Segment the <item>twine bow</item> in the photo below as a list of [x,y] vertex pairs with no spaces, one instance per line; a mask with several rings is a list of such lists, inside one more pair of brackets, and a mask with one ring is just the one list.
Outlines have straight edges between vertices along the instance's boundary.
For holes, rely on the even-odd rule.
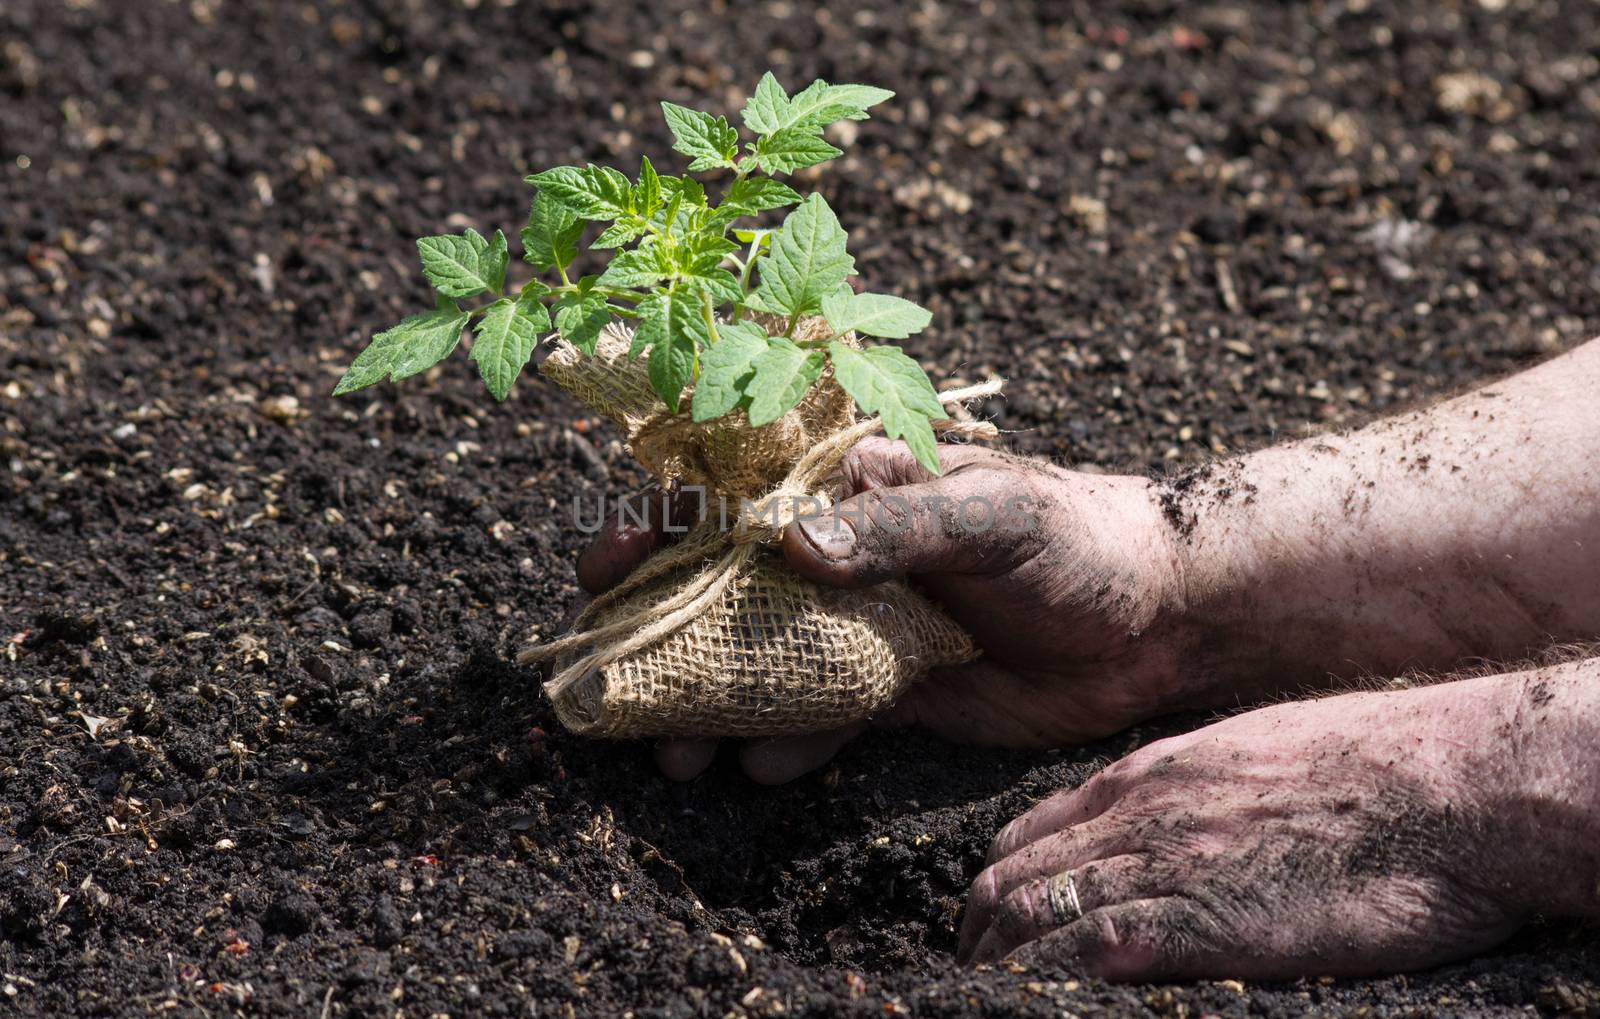
[[[574,622],[572,632],[547,643],[528,645],[518,654],[518,664],[555,659],[577,649],[589,650],[544,684],[545,694],[554,700],[585,676],[647,647],[689,623],[717,602],[762,544],[773,541],[800,516],[800,505],[816,506],[823,481],[857,442],[883,429],[882,419],[875,416],[829,435],[810,447],[778,485],[756,501],[742,504],[738,526],[731,532],[720,527],[716,521],[707,521],[692,529],[681,542],[651,557],[620,584],[592,600]],[[670,597],[593,629],[583,629],[603,610],[661,576],[706,559],[715,560]],[[949,419],[931,422],[941,434],[988,441],[997,437],[998,429],[990,422]],[[1000,393],[1002,381],[992,381],[939,394],[940,403],[947,408]]]

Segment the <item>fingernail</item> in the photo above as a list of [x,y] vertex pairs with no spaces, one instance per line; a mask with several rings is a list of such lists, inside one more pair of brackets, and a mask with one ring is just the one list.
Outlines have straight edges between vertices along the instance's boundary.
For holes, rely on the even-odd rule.
[[802,518],[795,523],[804,538],[822,559],[839,560],[848,558],[855,552],[856,536],[853,526],[841,516],[834,514],[821,514]]

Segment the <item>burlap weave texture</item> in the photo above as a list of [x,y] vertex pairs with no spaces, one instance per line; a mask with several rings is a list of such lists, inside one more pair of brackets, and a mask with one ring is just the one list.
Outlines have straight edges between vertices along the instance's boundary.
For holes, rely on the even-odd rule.
[[[789,570],[777,548],[767,544],[740,561],[708,606],[664,637],[550,690],[560,720],[577,733],[609,737],[778,735],[828,729],[861,719],[888,706],[927,669],[971,660],[977,653],[969,635],[936,605],[902,581],[860,590],[829,589],[810,583]],[[630,452],[662,481],[706,485],[713,497],[752,498],[778,484],[809,448],[853,424],[855,410],[849,397],[826,375],[797,408],[767,426],[753,430],[741,414],[700,425],[667,413],[649,387],[645,358],[628,359],[630,332],[613,324],[604,331],[592,357],[559,339],[539,370],[583,403],[609,419],[627,434]],[[661,574],[593,613],[585,628],[598,631],[614,621],[648,617],[655,607],[720,567],[714,553],[726,540],[715,518],[684,538],[684,546],[707,549],[706,556]],[[591,649],[577,648],[555,660],[557,673]]]

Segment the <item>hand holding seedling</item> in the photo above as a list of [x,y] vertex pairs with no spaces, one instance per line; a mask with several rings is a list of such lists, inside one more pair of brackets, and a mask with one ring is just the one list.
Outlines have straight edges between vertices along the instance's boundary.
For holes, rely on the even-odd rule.
[[[693,480],[787,520],[859,438],[880,432],[899,441],[928,472],[941,469],[934,429],[968,440],[997,437],[992,423],[951,418],[946,409],[999,392],[999,379],[939,394],[917,363],[894,346],[864,345],[863,337],[905,338],[929,324],[929,312],[897,296],[856,292],[846,233],[821,195],[802,196],[777,178],[841,154],[822,135],[832,123],[861,120],[892,92],[867,86],[815,82],[791,97],[768,72],[740,111],[749,141],[722,117],[663,102],[675,150],[691,159],[685,177],[663,175],[644,157],[635,180],[608,166],[560,166],[526,178],[537,190],[522,238],[524,259],[546,275],[507,289],[508,243],[502,231],[488,239],[474,230],[418,240],[423,271],[439,295],[436,307],[375,336],[338,383],[335,396],[422,372],[447,357],[476,318],[471,355],[493,397],[503,400],[551,324],[558,333],[540,370],[579,401],[623,429],[630,453],[662,482]],[[621,737],[699,731],[752,735],[824,727],[879,709],[932,667],[972,659],[975,644],[940,608],[901,582],[887,584],[870,594],[831,597],[787,571],[767,545],[783,524],[753,520],[759,539],[734,540],[709,528],[594,601],[566,639],[533,641],[518,652],[519,663],[549,662],[543,685],[563,723],[576,731]],[[602,272],[577,276],[578,247],[592,224],[603,227],[588,246],[606,260]],[[775,229],[741,228],[741,220],[795,206]],[[695,174],[721,176],[715,202]]]
[[[950,534],[934,514],[903,529],[789,530],[783,548],[793,568],[824,583],[850,585],[904,573],[927,585],[986,646],[979,663],[924,680],[883,721],[924,723],[949,738],[1016,746],[1074,742],[1173,710],[1276,698],[1412,669],[1448,670],[1600,638],[1600,340],[1496,386],[1346,435],[1319,437],[1254,453],[1170,482],[1077,474],[975,451],[949,450],[945,477],[932,480],[891,449],[869,446],[848,462],[845,483],[854,500],[881,500],[894,489],[932,486],[950,495],[1020,486],[1039,497],[1045,527],[1011,541]],[[1390,971],[1433,965],[1498,943],[1536,912],[1600,917],[1600,657],[1573,664],[1391,692],[1322,699],[1264,709],[1145,748],[1086,785],[1046,801],[1000,833],[970,896],[959,948],[963,959],[1081,967],[1110,978],[1275,977]],[[860,729],[749,745],[741,756],[756,779],[779,782],[823,762]],[[579,564],[586,585],[603,586],[658,537],[648,533],[605,537]],[[710,762],[710,746],[679,741],[662,748],[663,767],[682,778]]]
[[[932,476],[898,444],[875,438],[862,443],[840,464],[840,513],[808,519],[786,533],[782,548],[789,565],[803,577],[834,587],[861,587],[912,575],[988,650],[976,663],[939,670],[922,680],[880,724],[918,720],[950,739],[1016,746],[1060,746],[1108,735],[1147,715],[1151,704],[1175,704],[1165,633],[1180,602],[1172,542],[1144,480],[1079,474],[969,446],[942,449],[944,474]],[[746,769],[761,782],[784,782],[820,763],[861,727],[745,744]],[[579,561],[578,580],[593,594],[611,587],[661,544],[661,530],[628,525],[605,531]],[[671,740],[661,751],[662,765],[673,778],[689,778],[709,764],[713,743]],[[1025,526],[1014,529],[964,527],[950,518],[966,504],[973,517],[1013,504]],[[680,499],[677,525],[698,506]]]

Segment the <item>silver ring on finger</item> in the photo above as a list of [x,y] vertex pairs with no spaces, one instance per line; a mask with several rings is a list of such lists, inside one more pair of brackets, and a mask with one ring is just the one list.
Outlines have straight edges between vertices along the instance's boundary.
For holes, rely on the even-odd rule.
[[1052,913],[1058,924],[1070,923],[1083,917],[1084,913],[1076,883],[1071,872],[1067,871],[1051,876],[1046,883],[1047,900]]

